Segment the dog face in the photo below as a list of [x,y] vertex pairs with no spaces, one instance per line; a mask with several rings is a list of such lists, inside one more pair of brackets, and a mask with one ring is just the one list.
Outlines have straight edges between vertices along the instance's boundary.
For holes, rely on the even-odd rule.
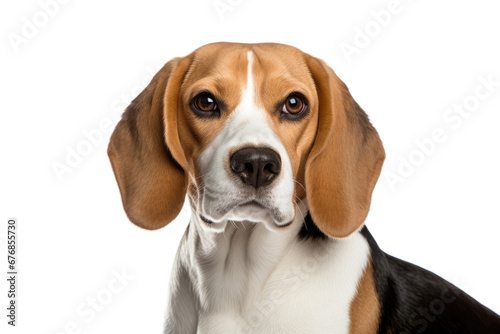
[[119,186],[125,209],[132,222],[151,230],[164,226],[178,215],[187,193],[202,225],[213,230],[223,230],[229,220],[260,222],[273,230],[288,226],[294,221],[297,201],[307,201],[313,220],[324,233],[333,237],[345,237],[360,227],[368,212],[372,191],[380,172],[384,157],[384,151],[378,135],[345,86],[323,62],[289,46],[276,44],[240,44],[218,43],[202,47],[186,57],[173,59],[154,77],[151,83],[128,107],[112,136],[108,151]]
[[[304,199],[305,193],[302,187],[295,187],[294,180],[299,185],[304,183],[305,158],[312,145],[317,127],[317,113],[309,112],[314,106],[316,93],[313,81],[304,62],[296,62],[293,58],[299,52],[290,48],[291,53],[282,53],[282,57],[277,57],[275,48],[257,48],[250,50],[236,46],[221,49],[214,46],[203,49],[202,56],[194,60],[181,88],[181,95],[184,107],[181,112],[179,134],[182,148],[188,158],[191,185],[189,195],[197,208],[202,222],[215,229],[224,229],[227,220],[262,222],[272,229],[289,225],[295,219],[295,202]],[[286,70],[291,67],[295,67],[293,73]],[[204,69],[207,63],[212,64],[208,69]]]

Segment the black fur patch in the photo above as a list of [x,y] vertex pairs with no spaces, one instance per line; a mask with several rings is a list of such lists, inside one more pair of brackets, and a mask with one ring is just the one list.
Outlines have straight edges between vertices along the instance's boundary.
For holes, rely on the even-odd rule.
[[328,238],[316,225],[313,221],[311,216],[309,212],[304,219],[304,223],[301,228],[301,229],[298,234],[298,241],[302,241],[310,239],[315,240],[325,240]]
[[475,300],[467,294],[442,278],[429,271],[386,254],[380,249],[367,228],[363,227],[361,233],[369,243],[371,251],[375,284],[381,308],[381,317],[378,333],[475,333],[480,334],[493,333],[500,333],[500,317],[492,311]]

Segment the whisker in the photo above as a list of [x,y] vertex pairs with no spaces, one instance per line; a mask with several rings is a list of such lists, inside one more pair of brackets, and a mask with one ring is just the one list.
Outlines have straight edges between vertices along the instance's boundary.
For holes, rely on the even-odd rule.
[[302,221],[305,221],[305,218],[301,210],[300,206],[297,205],[297,202],[294,201],[297,207],[298,211],[302,217]]
[[293,194],[293,196],[295,196],[304,206],[305,208],[306,206],[307,205],[303,202],[304,201],[297,196],[297,195]]
[[[305,229],[308,230],[307,225],[305,221],[305,218],[299,206],[298,206],[296,201],[294,199],[293,201],[296,205],[300,214],[301,214],[302,218],[302,224],[303,224]],[[295,197],[303,203],[301,199],[294,195]]]
[[292,180],[297,183],[297,184],[301,186],[304,191],[305,193],[306,191],[306,189],[304,185],[298,181],[294,179]]

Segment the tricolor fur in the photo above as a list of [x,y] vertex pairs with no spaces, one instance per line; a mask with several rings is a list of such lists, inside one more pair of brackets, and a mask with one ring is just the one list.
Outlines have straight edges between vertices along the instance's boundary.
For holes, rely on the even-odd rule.
[[[146,229],[162,228],[177,216],[187,195],[192,208],[192,218],[180,245],[173,271],[164,333],[312,333],[350,333],[451,332],[492,333],[500,329],[499,317],[464,293],[440,278],[420,268],[388,256],[379,249],[363,223],[369,210],[372,192],[381,170],[385,154],[379,136],[344,84],[325,63],[290,46],[275,44],[242,44],[216,43],[202,47],[186,57],[173,59],[154,77],[151,83],[128,107],[112,136],[108,151],[120,190],[126,213],[132,222]],[[262,153],[263,171],[253,170],[255,157],[250,154],[243,173],[233,165],[235,154],[249,148]],[[293,95],[306,104],[305,112],[291,114],[283,108]],[[200,110],[195,101],[204,94],[209,94],[204,103],[218,108]],[[266,172],[266,178],[250,178],[249,173],[253,176]]]

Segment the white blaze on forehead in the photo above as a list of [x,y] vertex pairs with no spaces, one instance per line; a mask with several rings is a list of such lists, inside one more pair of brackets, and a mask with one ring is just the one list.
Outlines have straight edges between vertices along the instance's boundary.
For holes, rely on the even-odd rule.
[[269,126],[267,112],[263,109],[257,106],[255,93],[257,92],[254,80],[253,71],[254,56],[252,51],[247,51],[247,58],[248,62],[247,67],[247,81],[243,89],[240,102],[230,117],[227,122],[226,128],[241,132],[232,138],[242,144],[263,145],[276,150],[278,146],[282,146],[279,140]]
[[[235,130],[245,129],[245,132],[253,133],[256,138],[259,131],[257,128],[263,126],[268,127],[266,120],[265,111],[258,108],[255,102],[255,95],[256,89],[253,74],[253,51],[247,51],[247,81],[243,88],[240,102],[228,120],[226,127]],[[254,144],[259,144],[255,142],[255,138],[246,138]]]
[[253,79],[253,52],[248,50],[247,55],[248,64],[247,67],[247,81],[245,89],[245,93],[243,97],[243,99],[247,98],[252,102],[254,101],[255,89]]
[[[253,73],[253,51],[247,51],[247,80],[242,89],[240,102],[228,118],[220,134],[209,144],[201,155],[198,162],[203,178],[205,191],[201,205],[202,213],[210,219],[217,221],[228,219],[243,220],[243,215],[249,215],[249,212],[238,212],[244,209],[236,207],[234,210],[224,213],[224,207],[231,203],[237,203],[241,204],[248,201],[249,192],[245,185],[237,178],[231,177],[228,166],[230,153],[242,148],[250,146],[257,147],[266,147],[275,151],[280,155],[282,162],[281,171],[278,176],[259,199],[266,201],[276,214],[273,218],[278,219],[280,225],[290,222],[294,217],[293,197],[294,185],[291,164],[284,146],[269,125],[267,111],[256,104],[256,90]],[[256,217],[248,216],[246,220],[262,221],[262,216],[256,213]]]

